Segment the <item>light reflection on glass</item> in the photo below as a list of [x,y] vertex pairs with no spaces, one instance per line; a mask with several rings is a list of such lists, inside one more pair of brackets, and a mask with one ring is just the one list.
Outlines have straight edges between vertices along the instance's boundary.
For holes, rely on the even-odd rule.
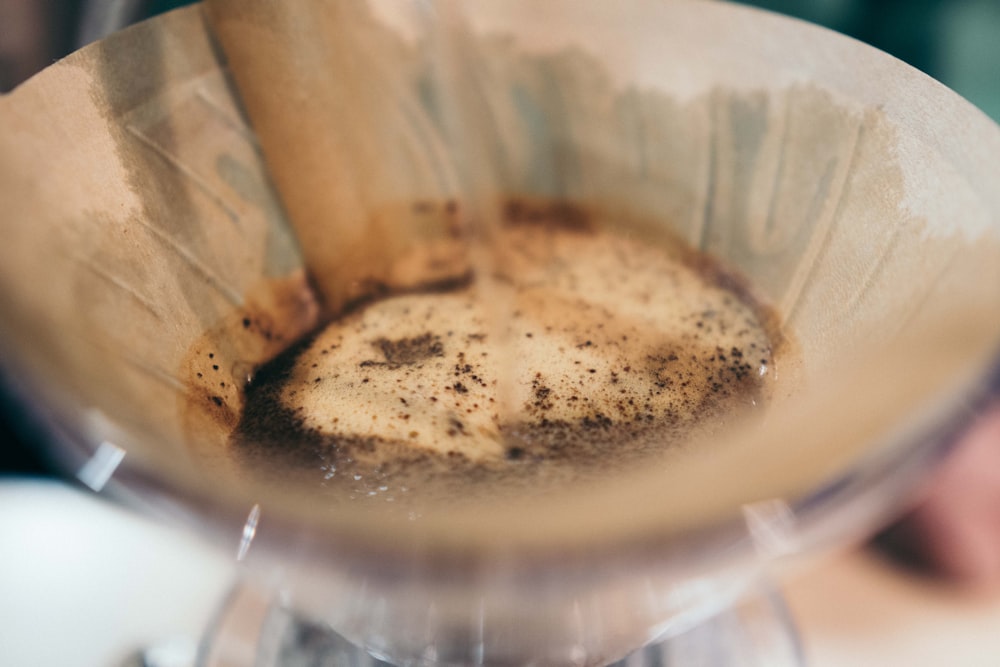
[[92,456],[80,469],[77,474],[78,479],[84,484],[96,492],[100,492],[110,479],[122,461],[125,455],[125,450],[110,442],[102,441]]
[[762,557],[773,558],[797,552],[801,547],[796,524],[796,517],[787,503],[780,499],[771,499],[742,506],[742,510],[749,533],[758,552]]
[[237,560],[241,561],[245,558],[256,532],[260,515],[260,508],[259,504],[255,504],[251,510],[244,525],[240,542],[237,553]]

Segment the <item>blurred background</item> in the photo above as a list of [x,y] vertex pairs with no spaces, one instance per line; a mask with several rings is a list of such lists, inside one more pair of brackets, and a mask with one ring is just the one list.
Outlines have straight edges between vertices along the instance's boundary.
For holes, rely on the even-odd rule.
[[[745,3],[817,23],[878,47],[948,85],[1000,122],[1000,0],[755,0]],[[188,0],[0,0],[0,93],[6,92],[50,63],[126,24],[188,4]],[[49,467],[35,445],[42,434],[11,393],[9,378],[4,378],[0,369],[0,475],[19,474],[50,475]]]

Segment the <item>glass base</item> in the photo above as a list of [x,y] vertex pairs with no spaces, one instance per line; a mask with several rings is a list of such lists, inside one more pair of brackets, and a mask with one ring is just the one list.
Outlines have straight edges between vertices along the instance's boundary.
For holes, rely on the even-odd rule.
[[[249,588],[236,588],[204,641],[196,664],[200,667],[392,667],[392,663],[377,658],[322,624],[309,621]],[[644,647],[615,663],[611,667],[802,667],[804,659],[796,628],[782,597],[772,588],[764,586],[745,598],[736,605],[689,629]],[[417,661],[402,666],[423,664]]]
[[727,609],[688,630],[642,648],[615,664],[616,667],[802,667],[805,663],[797,629],[783,598],[775,589],[763,586],[754,594],[744,598],[736,606]]

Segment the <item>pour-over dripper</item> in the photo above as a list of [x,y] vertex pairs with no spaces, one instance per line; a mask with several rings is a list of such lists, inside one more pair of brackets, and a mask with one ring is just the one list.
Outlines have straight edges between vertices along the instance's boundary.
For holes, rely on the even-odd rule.
[[[92,484],[162,514],[177,514],[230,548],[242,541],[248,576],[284,594],[289,606],[385,656],[443,662],[606,662],[732,600],[776,560],[860,536],[900,502],[988,389],[998,336],[997,131],[986,119],[933,82],[870,49],[820,30],[744,9],[705,3],[646,4],[548,3],[542,7],[482,2],[467,16],[493,63],[498,117],[509,119],[518,191],[565,198],[619,213],[622,226],[649,236],[663,225],[739,268],[782,311],[801,346],[803,398],[783,402],[762,427],[719,443],[668,468],[610,481],[537,507],[449,507],[411,524],[386,524],[361,511],[319,516],[299,498],[275,497],[241,481],[225,454],[225,421],[248,371],[314,324],[316,312],[296,248],[248,127],[196,7],[143,24],[60,63],[0,102],[0,184],[10,221],[0,272],[5,363],[66,437],[53,445]],[[414,72],[402,28],[379,13],[375,24],[397,48],[384,53],[390,71]],[[425,113],[412,79],[406,108]],[[387,153],[401,175],[413,153]],[[560,22],[543,21],[535,12],[559,12]]]

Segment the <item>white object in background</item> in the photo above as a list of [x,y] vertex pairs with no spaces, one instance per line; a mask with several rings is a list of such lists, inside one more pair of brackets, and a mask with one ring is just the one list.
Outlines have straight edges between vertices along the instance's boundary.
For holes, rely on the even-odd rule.
[[0,483],[0,665],[104,667],[118,665],[141,648],[171,644],[195,646],[235,580],[235,560],[179,531],[152,523],[84,492],[58,483],[9,479]]

